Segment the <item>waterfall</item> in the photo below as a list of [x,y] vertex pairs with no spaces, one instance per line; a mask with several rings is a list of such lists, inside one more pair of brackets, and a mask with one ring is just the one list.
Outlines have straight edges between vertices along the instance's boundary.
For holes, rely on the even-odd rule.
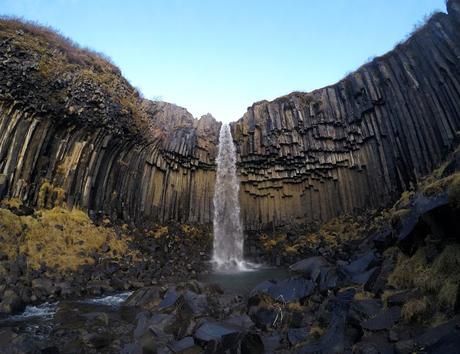
[[240,216],[239,191],[239,182],[236,173],[236,152],[231,133],[230,128],[228,124],[222,124],[220,131],[217,161],[217,174],[213,201],[214,207],[214,216],[213,223],[214,233],[213,256],[212,260],[217,271],[236,271],[247,270],[247,264],[243,259],[243,247],[244,239]]

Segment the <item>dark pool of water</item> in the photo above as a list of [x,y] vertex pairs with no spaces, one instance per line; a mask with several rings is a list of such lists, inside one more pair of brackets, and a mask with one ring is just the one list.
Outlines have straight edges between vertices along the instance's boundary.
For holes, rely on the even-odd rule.
[[292,273],[286,268],[259,268],[253,270],[234,273],[211,273],[199,276],[198,280],[207,283],[215,283],[221,286],[223,290],[229,293],[235,293],[246,295],[257,285],[262,282],[268,280],[277,280],[289,277]]

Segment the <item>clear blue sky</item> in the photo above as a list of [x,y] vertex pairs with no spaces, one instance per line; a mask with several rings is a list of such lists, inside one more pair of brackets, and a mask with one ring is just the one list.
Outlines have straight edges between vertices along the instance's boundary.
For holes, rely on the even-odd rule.
[[272,99],[296,90],[309,91],[335,82],[373,56],[383,54],[404,38],[423,17],[434,10],[445,11],[444,0],[188,0],[0,0],[0,14],[18,16],[52,26],[81,45],[86,46],[108,55],[133,85],[139,88],[146,98],[157,98],[183,106],[196,116],[210,112],[220,121],[230,121],[238,119],[254,101]]

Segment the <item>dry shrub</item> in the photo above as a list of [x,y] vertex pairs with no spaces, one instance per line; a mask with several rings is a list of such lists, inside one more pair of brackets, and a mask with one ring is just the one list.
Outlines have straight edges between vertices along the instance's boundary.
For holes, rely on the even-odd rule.
[[430,314],[430,306],[427,297],[423,297],[419,299],[417,298],[411,299],[403,305],[402,311],[402,315],[405,321],[410,322],[422,322],[427,319]]
[[18,216],[5,209],[0,209],[0,223],[3,229],[0,245],[0,250],[8,254],[10,259],[15,259],[20,253],[26,256],[28,266],[32,269],[39,269],[42,264],[62,271],[75,270],[81,265],[94,263],[94,254],[100,251],[103,245],[108,245],[108,250],[104,257],[115,259],[127,256],[137,257],[136,253],[129,250],[128,244],[130,240],[127,236],[119,238],[112,228],[96,226],[84,212],[77,209],[69,210],[57,207],[49,210],[41,210],[30,216]]

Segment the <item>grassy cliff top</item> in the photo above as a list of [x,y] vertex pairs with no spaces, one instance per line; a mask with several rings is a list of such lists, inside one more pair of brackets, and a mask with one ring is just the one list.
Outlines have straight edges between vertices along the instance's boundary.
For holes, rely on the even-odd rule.
[[113,133],[138,134],[144,131],[149,117],[142,111],[143,101],[138,91],[121,75],[120,70],[104,56],[88,49],[83,48],[49,28],[17,19],[0,18],[0,101],[20,105],[22,109],[40,117],[49,116],[65,124],[85,123],[95,126],[104,125]]

